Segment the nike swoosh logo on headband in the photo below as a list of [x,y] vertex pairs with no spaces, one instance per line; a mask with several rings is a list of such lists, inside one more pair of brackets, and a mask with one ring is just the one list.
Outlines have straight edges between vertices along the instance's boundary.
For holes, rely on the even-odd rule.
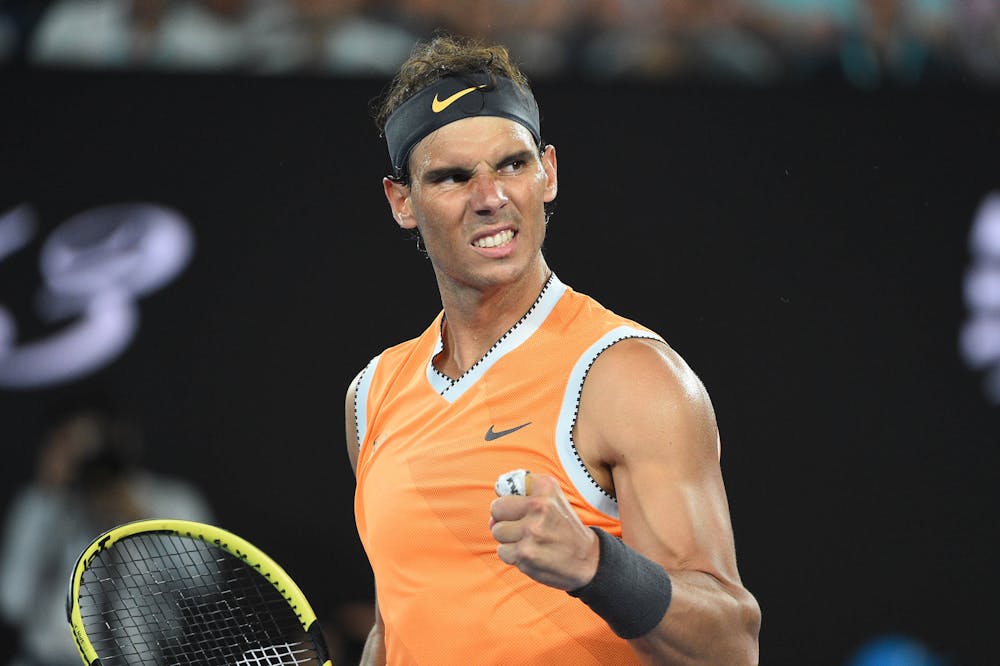
[[432,103],[431,108],[434,113],[440,113],[454,102],[464,96],[478,89],[485,88],[486,84],[475,86],[459,91],[443,100],[439,100],[436,93]]

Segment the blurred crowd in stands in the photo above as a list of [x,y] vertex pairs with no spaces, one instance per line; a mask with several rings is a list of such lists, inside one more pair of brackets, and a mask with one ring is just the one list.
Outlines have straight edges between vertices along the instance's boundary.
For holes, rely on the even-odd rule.
[[45,67],[135,68],[266,73],[325,73],[344,76],[383,76],[392,73],[416,42],[440,30],[504,42],[533,79],[570,75],[591,79],[692,79],[758,85],[809,80],[838,80],[857,87],[903,86],[940,81],[974,85],[1000,85],[1000,0],[0,0],[0,62],[12,66]]

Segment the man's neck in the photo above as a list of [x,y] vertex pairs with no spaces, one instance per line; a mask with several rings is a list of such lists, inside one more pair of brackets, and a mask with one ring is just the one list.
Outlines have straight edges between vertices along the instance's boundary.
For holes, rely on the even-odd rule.
[[536,301],[551,272],[542,260],[537,266],[516,282],[485,290],[467,288],[457,289],[442,289],[441,294],[446,318],[443,336],[443,350],[435,360],[436,369],[451,377],[457,378],[485,355],[498,339],[518,322]]

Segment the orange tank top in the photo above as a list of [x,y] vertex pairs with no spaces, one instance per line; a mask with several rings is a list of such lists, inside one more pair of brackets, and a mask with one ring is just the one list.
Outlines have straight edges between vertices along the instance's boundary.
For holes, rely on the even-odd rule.
[[607,310],[591,298],[573,291],[552,275],[529,312],[497,342],[481,360],[455,381],[437,372],[431,361],[441,350],[441,314],[420,337],[384,351],[363,371],[356,389],[355,416],[360,447],[355,502],[357,527],[375,575],[379,608],[384,621],[388,662],[391,666],[462,664],[562,664],[575,666],[638,663],[627,642],[614,635],[606,623],[581,602],[562,591],[540,584],[500,560],[488,524],[495,479],[502,473],[519,467],[553,476],[584,523],[621,535],[616,502],[594,482],[577,456],[572,437],[580,395],[587,372],[599,354],[619,340],[638,337],[660,339],[656,334]]

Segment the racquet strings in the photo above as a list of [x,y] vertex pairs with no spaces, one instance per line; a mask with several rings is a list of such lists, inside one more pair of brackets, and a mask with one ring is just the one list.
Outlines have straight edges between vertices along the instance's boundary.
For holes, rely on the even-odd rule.
[[314,644],[301,625],[295,612],[272,583],[246,562],[205,541],[165,532],[132,535],[116,542],[108,549],[99,551],[80,580],[79,605],[85,630],[103,666],[157,665],[282,666],[288,664],[320,664]]

